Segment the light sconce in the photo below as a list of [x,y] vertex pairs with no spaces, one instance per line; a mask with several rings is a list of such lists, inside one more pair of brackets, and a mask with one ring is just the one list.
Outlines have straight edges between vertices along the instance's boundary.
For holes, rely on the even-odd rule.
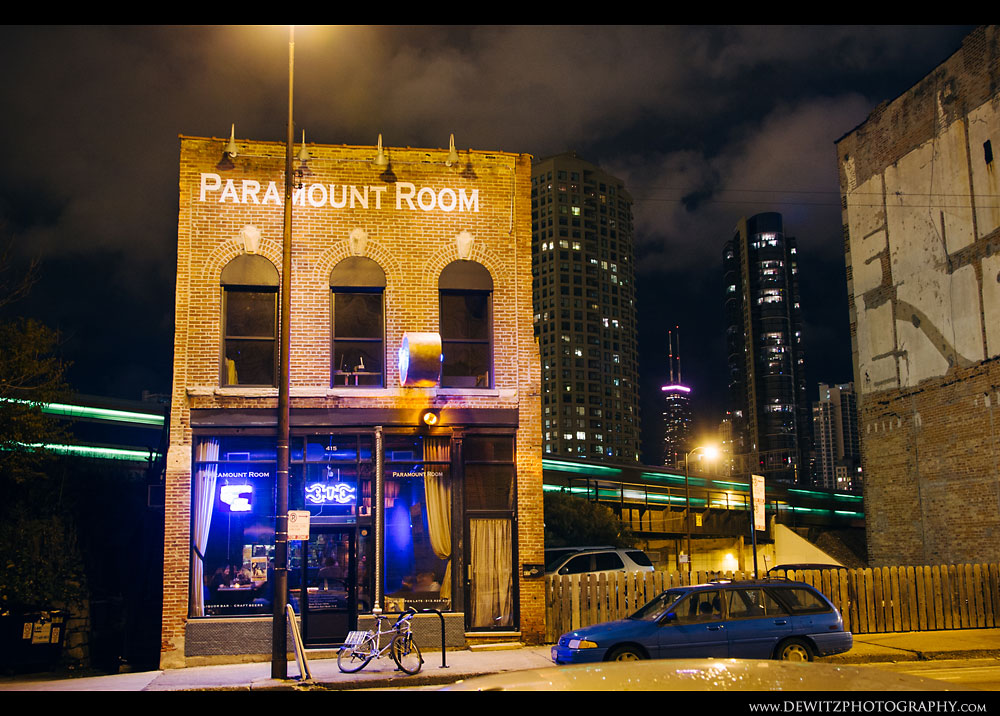
[[459,161],[459,156],[456,150],[454,134],[450,134],[449,147],[449,153],[445,165],[450,167]]
[[377,167],[384,167],[384,171],[378,176],[382,181],[388,184],[393,184],[398,180],[392,169],[390,161],[382,146],[382,134],[378,135],[378,145],[377,154],[374,163]]
[[231,125],[231,136],[223,152],[222,158],[215,167],[220,170],[230,170],[235,168],[232,159],[238,156],[237,146],[235,140],[235,124]]
[[303,163],[307,162],[312,156],[308,151],[306,147],[305,138],[305,132],[303,129],[302,134],[302,143],[301,148],[297,156],[298,160]]
[[389,161],[387,156],[383,150],[382,139],[382,135],[378,134],[377,154],[374,162],[377,167],[389,167]]
[[439,423],[440,419],[439,411],[428,409],[421,412],[421,423],[429,427],[434,427]]
[[303,129],[302,134],[302,145],[297,157],[300,164],[299,168],[295,170],[296,184],[296,188],[301,188],[303,177],[314,175],[305,163],[313,157],[306,148],[305,141],[305,132]]
[[234,122],[231,126],[231,135],[228,143],[224,151],[230,158],[234,158],[238,155],[237,150],[237,146],[235,142],[235,127]]

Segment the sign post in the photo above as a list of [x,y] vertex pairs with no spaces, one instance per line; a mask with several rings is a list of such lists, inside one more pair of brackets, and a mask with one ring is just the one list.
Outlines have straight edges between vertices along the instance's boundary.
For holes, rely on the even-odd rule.
[[752,504],[751,523],[751,530],[753,554],[754,572],[754,578],[759,578],[758,567],[756,531],[766,531],[765,501],[765,492],[764,477],[760,475],[755,475],[751,474],[751,500]]

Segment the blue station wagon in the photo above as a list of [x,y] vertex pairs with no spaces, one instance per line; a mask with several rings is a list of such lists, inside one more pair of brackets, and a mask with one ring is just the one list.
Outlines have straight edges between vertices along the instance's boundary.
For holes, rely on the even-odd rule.
[[671,589],[662,593],[626,619],[582,628],[563,635],[550,653],[555,664],[567,664],[635,660],[651,658],[771,658],[788,661],[810,661],[816,656],[825,656],[849,651],[853,644],[852,634],[844,630],[841,614],[824,595],[808,584],[782,580],[760,580],[736,582],[718,582]]

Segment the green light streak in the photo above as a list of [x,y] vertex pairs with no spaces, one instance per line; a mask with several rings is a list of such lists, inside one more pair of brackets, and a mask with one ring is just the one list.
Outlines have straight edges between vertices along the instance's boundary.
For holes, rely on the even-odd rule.
[[160,456],[156,451],[144,450],[56,444],[28,444],[24,447],[36,449],[40,448],[58,454],[92,458],[96,458],[145,462],[156,459]]
[[[44,413],[65,417],[130,423],[145,425],[164,426],[164,416],[153,414],[77,405],[60,403],[44,403],[39,406]],[[10,400],[10,402],[32,405],[39,405],[30,401],[18,400]]]
[[621,469],[606,466],[592,465],[582,465],[575,463],[565,462],[547,458],[543,458],[543,469],[582,474],[615,475],[621,475]]

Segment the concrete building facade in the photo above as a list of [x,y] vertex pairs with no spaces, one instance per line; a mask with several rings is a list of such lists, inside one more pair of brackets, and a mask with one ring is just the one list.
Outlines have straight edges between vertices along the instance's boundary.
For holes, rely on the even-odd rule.
[[632,201],[622,181],[569,152],[534,162],[532,173],[533,291],[535,330],[539,338],[542,366],[543,448],[546,454],[579,457],[615,462],[639,462],[639,398]]
[[856,400],[852,383],[831,386],[820,382],[818,390],[820,400],[813,402],[813,441],[815,460],[814,486],[830,490],[844,490],[860,492],[862,484],[861,459]]
[[[544,634],[543,581],[534,566],[543,563],[541,435],[538,348],[531,321],[530,156],[469,149],[456,163],[446,150],[309,145],[307,161],[296,161],[292,235],[291,388],[289,508],[309,517],[309,539],[289,543],[289,600],[298,614],[307,645],[336,645],[351,630],[370,622],[373,609],[435,608],[445,613],[450,644],[496,639],[538,642]],[[223,155],[223,140],[181,137],[174,373],[167,469],[161,665],[165,667],[264,658],[270,653],[276,475],[278,290],[281,282],[284,144],[239,140],[236,156]],[[427,646],[440,639],[436,615],[416,620]]]
[[967,37],[961,48],[904,94],[875,108],[865,122],[837,142],[855,382],[858,397],[865,480],[865,505],[871,564],[914,564],[993,561],[1000,558],[1000,455],[997,445],[1000,392],[1000,206],[995,151],[1000,138],[1000,30],[982,26]]

